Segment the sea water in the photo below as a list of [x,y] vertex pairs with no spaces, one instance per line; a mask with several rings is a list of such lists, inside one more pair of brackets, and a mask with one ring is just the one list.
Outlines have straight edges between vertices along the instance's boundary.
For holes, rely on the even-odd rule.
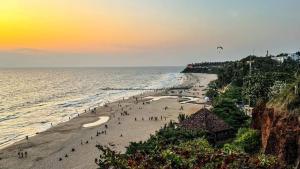
[[141,67],[139,68],[32,68],[0,69],[0,148],[7,146],[28,136],[32,136],[51,127],[51,122],[53,126],[77,116],[78,113],[82,113],[88,109],[103,105],[103,104],[132,96],[144,92],[136,90],[132,91],[126,90],[102,90],[105,88],[149,88],[147,89],[170,87],[178,85],[182,82],[184,75],[179,73],[183,67]]

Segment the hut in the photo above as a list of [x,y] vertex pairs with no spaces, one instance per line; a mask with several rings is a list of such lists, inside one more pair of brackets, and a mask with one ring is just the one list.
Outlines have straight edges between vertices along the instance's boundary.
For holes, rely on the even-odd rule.
[[208,133],[212,138],[214,142],[220,141],[224,140],[233,136],[234,132],[233,130],[226,122],[219,118],[219,117],[209,110],[205,108],[202,108],[197,112],[193,114],[189,117],[181,122],[180,122],[178,126],[186,129],[193,130],[202,130]]

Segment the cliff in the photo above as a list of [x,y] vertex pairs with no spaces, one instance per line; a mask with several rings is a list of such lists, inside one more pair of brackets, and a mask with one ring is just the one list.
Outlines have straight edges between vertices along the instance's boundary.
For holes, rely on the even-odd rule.
[[204,73],[213,74],[217,74],[220,69],[221,68],[225,65],[232,62],[205,62],[201,63],[197,63],[189,64],[187,66],[181,73]]
[[294,165],[299,165],[300,156],[300,119],[299,114],[295,113],[286,112],[272,108],[264,106],[260,106],[253,109],[252,127],[261,131],[262,149],[266,154],[271,154],[277,156],[279,159],[287,164]]

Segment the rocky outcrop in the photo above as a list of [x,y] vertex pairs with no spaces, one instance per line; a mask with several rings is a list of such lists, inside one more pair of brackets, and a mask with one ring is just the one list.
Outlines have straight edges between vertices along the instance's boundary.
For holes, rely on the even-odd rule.
[[277,111],[272,108],[267,108],[264,106],[259,106],[253,110],[252,119],[252,127],[261,131],[262,149],[266,154],[271,154],[277,156],[281,160],[287,164],[295,164],[299,163],[300,149],[300,120],[299,113],[291,113],[287,112]]

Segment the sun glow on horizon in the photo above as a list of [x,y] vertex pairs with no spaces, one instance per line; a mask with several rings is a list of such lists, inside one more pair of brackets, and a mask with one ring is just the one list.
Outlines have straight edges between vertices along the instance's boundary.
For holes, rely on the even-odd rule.
[[[259,0],[244,1],[238,0],[223,1],[217,0],[127,0],[53,0],[49,1],[33,0],[2,0],[0,4],[0,61],[4,65],[23,65],[20,53],[24,49],[35,52],[31,55],[26,52],[27,59],[39,56],[44,51],[43,56],[47,56],[48,60],[35,63],[28,63],[28,65],[38,65],[43,64],[48,65],[60,63],[62,57],[68,56],[80,63],[89,55],[92,59],[86,61],[88,65],[93,65],[95,60],[102,59],[101,63],[114,65],[120,57],[114,60],[114,56],[124,57],[124,61],[117,63],[121,65],[126,61],[128,65],[134,60],[141,59],[134,64],[143,63],[148,65],[150,61],[156,64],[161,64],[161,59],[176,65],[188,62],[196,62],[200,60],[219,60],[220,56],[216,51],[216,46],[220,45],[224,46],[223,60],[229,60],[236,59],[254,50],[259,54],[265,55],[266,50],[276,53],[298,50],[300,35],[300,24],[299,20],[300,14],[297,8],[300,4],[299,0],[267,0],[263,1]],[[111,62],[107,63],[107,57],[112,57]],[[65,65],[71,64],[66,58]],[[52,55],[63,56],[58,59]],[[159,58],[155,60],[150,58]],[[189,61],[185,58],[189,57]]]
[[91,7],[80,3],[72,3],[67,6],[62,2],[57,1],[49,2],[40,2],[29,0],[31,2],[16,0],[12,0],[7,2],[1,2],[0,25],[0,45],[2,49],[25,48],[34,48],[63,51],[95,51],[122,52],[129,48],[145,47],[153,48],[171,44],[184,39],[183,33],[172,30],[172,27],[166,27],[162,25],[162,20],[148,16],[141,17],[137,16],[132,16],[130,10],[117,11],[107,8],[107,6],[101,6],[96,10],[91,9]]

